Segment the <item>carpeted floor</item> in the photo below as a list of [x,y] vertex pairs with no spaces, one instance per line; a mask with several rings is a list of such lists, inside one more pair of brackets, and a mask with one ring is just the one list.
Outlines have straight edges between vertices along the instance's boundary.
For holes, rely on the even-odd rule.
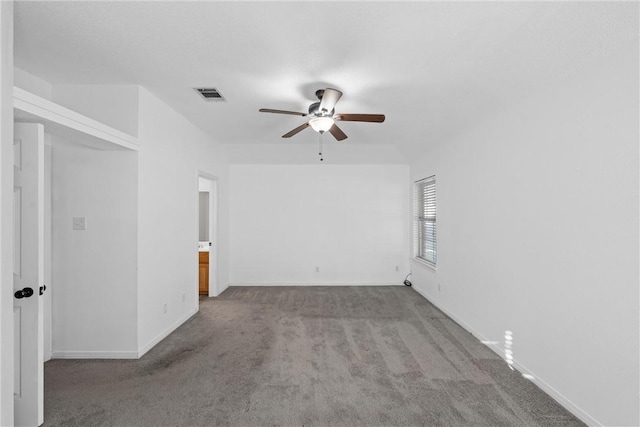
[[216,299],[201,299],[200,312],[138,361],[54,360],[45,364],[45,426],[210,426],[219,425],[242,426],[568,426],[583,424],[530,382],[508,368],[503,361],[413,290],[406,287],[231,287]]

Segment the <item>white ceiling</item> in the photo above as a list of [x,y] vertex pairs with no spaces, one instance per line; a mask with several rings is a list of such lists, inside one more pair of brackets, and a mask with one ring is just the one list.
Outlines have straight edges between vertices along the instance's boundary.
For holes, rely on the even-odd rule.
[[[384,124],[340,123],[349,137],[344,144],[395,144],[407,158],[419,152],[425,144],[437,143],[463,131],[487,115],[515,104],[519,99],[606,56],[608,52],[637,35],[637,5],[632,3],[520,2],[24,2],[15,4],[15,65],[52,83],[142,84],[220,142],[228,144],[272,144],[286,142],[280,136],[305,121],[300,117],[259,113],[261,107],[306,111],[317,88],[336,87],[345,93],[335,110],[345,113],[384,113],[388,117]],[[216,86],[226,98],[226,102],[204,102],[191,88],[199,86]],[[294,137],[296,143],[317,143],[317,135],[309,129]]]

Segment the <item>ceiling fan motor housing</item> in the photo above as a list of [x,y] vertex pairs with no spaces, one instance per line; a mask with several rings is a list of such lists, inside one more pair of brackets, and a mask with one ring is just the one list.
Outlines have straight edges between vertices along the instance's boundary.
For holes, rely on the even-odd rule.
[[309,116],[318,117],[331,117],[335,114],[335,109],[332,109],[332,110],[328,112],[324,112],[320,110],[320,102],[315,102],[310,105],[308,110],[309,112]]

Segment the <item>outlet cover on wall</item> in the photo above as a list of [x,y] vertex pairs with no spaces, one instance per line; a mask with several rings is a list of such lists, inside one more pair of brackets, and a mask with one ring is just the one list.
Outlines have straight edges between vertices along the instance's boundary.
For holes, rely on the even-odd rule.
[[72,229],[75,230],[79,230],[83,231],[86,230],[86,218],[84,217],[73,217],[72,225]]

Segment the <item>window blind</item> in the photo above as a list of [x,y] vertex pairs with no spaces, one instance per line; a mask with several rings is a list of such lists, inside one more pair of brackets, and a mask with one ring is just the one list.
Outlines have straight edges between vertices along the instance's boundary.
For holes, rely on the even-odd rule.
[[415,204],[414,208],[415,212],[415,220],[414,224],[416,237],[416,250],[415,256],[435,266],[437,258],[437,243],[436,220],[436,188],[435,175],[415,182]]

